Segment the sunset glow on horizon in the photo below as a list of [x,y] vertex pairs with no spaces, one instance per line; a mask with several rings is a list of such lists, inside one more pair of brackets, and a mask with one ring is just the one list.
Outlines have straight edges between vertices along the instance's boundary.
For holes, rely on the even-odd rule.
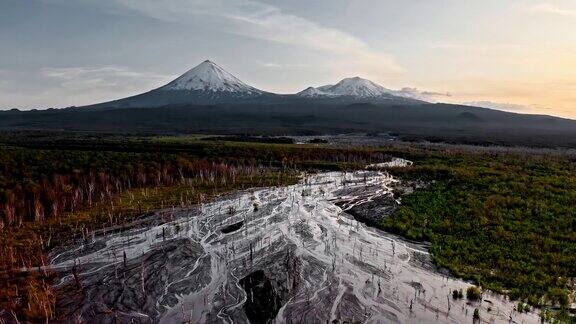
[[397,0],[334,1],[212,0],[85,0],[73,2],[62,0],[7,0],[0,3],[0,109],[29,109],[91,104],[141,93],[162,85],[206,59],[213,60],[246,83],[267,91],[282,93],[295,93],[308,87],[335,83],[346,77],[360,76],[394,90],[406,88],[430,101],[474,105],[522,113],[552,115],[576,119],[576,2],[568,0],[545,1],[533,0],[488,1],[466,0],[401,1]]

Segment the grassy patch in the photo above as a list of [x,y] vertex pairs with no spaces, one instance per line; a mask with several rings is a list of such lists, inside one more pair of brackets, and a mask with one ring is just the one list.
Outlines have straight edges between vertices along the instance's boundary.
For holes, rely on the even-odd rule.
[[438,266],[448,268],[457,276],[474,281],[485,288],[506,293],[514,299],[520,299],[532,305],[554,304],[566,307],[575,290],[576,266],[576,175],[575,162],[567,156],[541,156],[526,154],[487,154],[483,152],[460,151],[456,152],[426,152],[417,156],[414,168],[392,170],[397,175],[404,178],[425,178],[433,182],[430,186],[403,198],[401,208],[391,217],[383,220],[380,225],[384,229],[412,239],[430,241],[433,260]]

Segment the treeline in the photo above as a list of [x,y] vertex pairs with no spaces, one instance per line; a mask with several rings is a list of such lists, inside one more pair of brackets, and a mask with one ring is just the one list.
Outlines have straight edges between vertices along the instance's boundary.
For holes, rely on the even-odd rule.
[[72,151],[109,152],[117,152],[183,154],[190,157],[207,158],[223,162],[240,164],[257,162],[279,167],[301,167],[305,164],[315,162],[331,163],[335,164],[348,163],[354,164],[375,163],[389,159],[391,155],[369,148],[363,148],[321,147],[309,145],[299,145],[283,144],[269,145],[265,143],[258,144],[249,142],[191,140],[193,141],[180,141],[177,137],[171,140],[156,141],[152,138],[115,140],[95,140],[91,139],[78,141],[71,139],[64,139],[56,141],[45,140],[37,141],[20,141],[16,144],[19,147],[45,151],[54,150],[68,152]]
[[274,137],[264,136],[260,137],[248,136],[211,136],[209,137],[205,137],[201,140],[208,141],[219,141],[242,142],[265,143],[274,144],[295,144],[295,139],[288,137]]
[[[389,158],[387,154],[366,150],[349,150],[330,148],[297,147],[292,145],[258,145],[239,143],[196,143],[185,145],[157,144],[140,141],[130,142],[79,141],[72,147],[67,141],[47,143],[31,141],[21,144],[28,147],[0,146],[0,228],[19,226],[26,222],[40,222],[63,215],[111,198],[128,189],[145,187],[168,186],[190,179],[199,179],[203,181],[233,181],[239,175],[260,175],[264,168],[339,168],[346,164],[363,164],[383,161]],[[44,149],[32,148],[40,146]]]
[[204,159],[193,159],[179,158],[174,161],[160,163],[156,162],[151,163],[139,162],[119,172],[112,172],[106,169],[81,171],[76,169],[70,174],[55,174],[36,180],[26,179],[23,183],[19,183],[9,189],[3,189],[3,194],[0,200],[0,228],[15,226],[20,226],[25,222],[42,222],[48,219],[59,218],[64,215],[112,198],[126,190],[145,187],[168,186],[183,182],[188,179],[194,179],[207,182],[221,182],[234,181],[238,175],[256,175],[262,172],[262,167],[257,165],[248,165],[236,166],[223,163],[212,162]]

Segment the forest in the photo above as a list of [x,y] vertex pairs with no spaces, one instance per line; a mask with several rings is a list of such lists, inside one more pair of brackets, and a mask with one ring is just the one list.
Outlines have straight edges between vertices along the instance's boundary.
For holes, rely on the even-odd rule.
[[268,136],[346,134],[372,132],[396,132],[403,140],[424,141],[464,144],[547,147],[576,147],[576,134],[574,121],[545,115],[524,115],[474,107],[443,104],[426,104],[418,105],[372,102],[366,98],[361,101],[338,102],[319,100],[303,100],[281,98],[279,102],[260,102],[214,103],[208,105],[192,104],[160,106],[155,108],[122,108],[107,110],[76,108],[29,111],[0,111],[0,130],[25,131],[41,129],[56,131],[63,130],[74,133],[85,132],[113,133],[121,136],[126,133],[143,135],[150,134],[162,134],[166,135],[195,133],[199,134]]
[[36,321],[56,317],[55,301],[58,297],[50,287],[56,275],[46,265],[50,251],[69,242],[97,235],[105,228],[118,228],[141,219],[155,210],[201,203],[221,194],[248,187],[285,185],[298,181],[301,172],[362,169],[368,164],[388,161],[392,157],[401,157],[415,162],[411,168],[387,168],[387,172],[407,181],[418,180],[428,185],[401,198],[401,206],[394,214],[374,225],[410,239],[430,242],[433,261],[437,266],[487,289],[502,293],[534,307],[556,306],[568,320],[568,305],[573,302],[576,283],[576,156],[572,151],[393,142],[371,147],[319,144],[259,143],[253,140],[245,142],[205,139],[200,136],[98,136],[91,134],[5,133],[0,136],[0,307],[21,320]]

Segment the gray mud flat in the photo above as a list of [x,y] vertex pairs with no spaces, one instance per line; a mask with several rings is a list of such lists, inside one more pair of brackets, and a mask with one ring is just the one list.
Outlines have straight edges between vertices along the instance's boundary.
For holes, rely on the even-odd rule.
[[539,319],[536,313],[519,314],[513,310],[514,304],[497,295],[484,295],[481,302],[469,303],[465,300],[452,300],[452,289],[466,289],[470,284],[445,276],[435,271],[425,246],[407,242],[384,232],[373,229],[355,220],[345,211],[352,208],[373,207],[374,201],[386,201],[396,180],[381,171],[361,171],[353,173],[322,173],[307,177],[301,184],[286,187],[254,189],[221,198],[209,204],[187,210],[177,210],[173,221],[135,228],[123,232],[97,237],[92,244],[73,246],[52,258],[52,266],[61,272],[62,280],[56,287],[66,293],[58,306],[66,315],[69,322],[80,320],[90,323],[184,323],[336,323],[349,322],[384,323],[472,323],[474,308],[480,308],[481,322],[538,323]]

